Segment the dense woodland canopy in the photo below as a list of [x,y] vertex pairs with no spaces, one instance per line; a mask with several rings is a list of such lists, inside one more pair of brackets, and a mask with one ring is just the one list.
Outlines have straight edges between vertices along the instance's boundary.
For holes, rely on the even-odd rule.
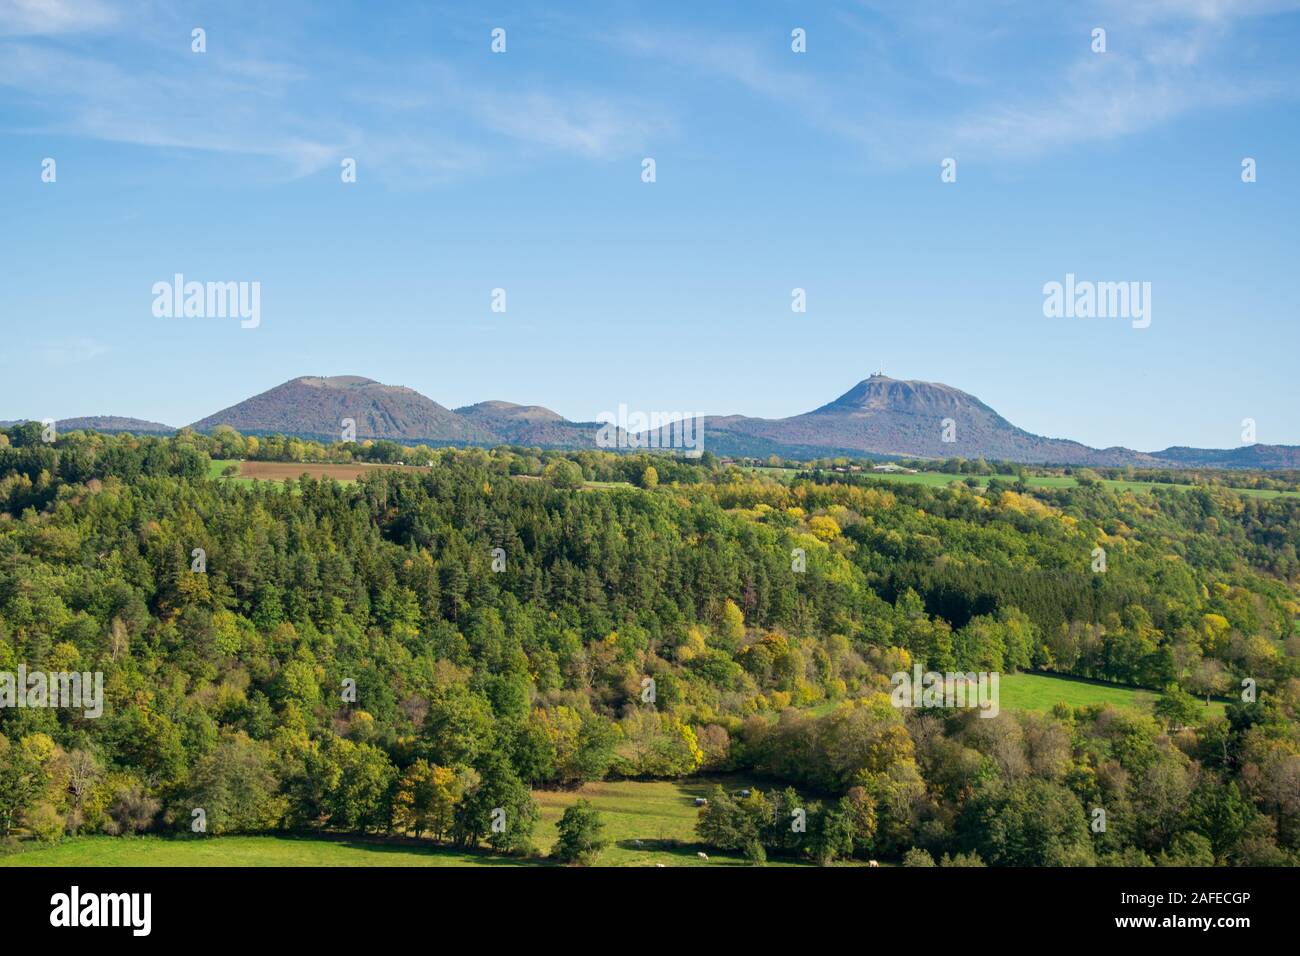
[[[1056,490],[995,481],[987,488],[888,483],[870,476],[808,473],[786,483],[713,460],[528,449],[414,449],[386,443],[329,447],[290,438],[188,433],[162,439],[71,433],[48,445],[33,424],[0,431],[0,670],[103,671],[104,716],[51,708],[0,709],[0,836],[189,829],[193,808],[204,807],[209,833],[317,828],[407,833],[506,851],[526,851],[537,813],[529,788],[568,787],[611,776],[658,778],[740,769],[775,782],[746,796],[717,792],[700,818],[701,841],[751,856],[868,857],[998,865],[1293,864],[1300,860],[1300,498],[1251,498],[1220,487],[1119,493],[1094,481]],[[1099,707],[1041,713],[895,709],[889,676],[916,663],[937,671],[1053,671],[1162,690],[1155,716]],[[420,470],[384,470],[351,484],[315,479],[252,485],[208,478],[212,459],[404,461]],[[776,825],[795,805],[808,810],[806,835]],[[1202,703],[1215,694],[1231,698],[1224,717],[1210,717]],[[1105,809],[1105,832],[1090,828],[1094,808]],[[1246,678],[1259,690],[1253,703],[1240,700]],[[504,808],[505,829],[490,827],[495,808]]]

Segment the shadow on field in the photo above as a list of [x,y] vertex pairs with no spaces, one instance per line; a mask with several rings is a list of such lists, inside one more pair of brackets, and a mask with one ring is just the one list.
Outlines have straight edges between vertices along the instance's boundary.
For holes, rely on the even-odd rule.
[[277,839],[292,842],[314,842],[327,841],[337,843],[350,849],[364,850],[377,853],[412,853],[434,856],[472,857],[476,865],[529,866],[552,866],[556,864],[544,858],[498,854],[482,847],[461,847],[413,837],[376,835],[311,833],[307,834],[267,834]]
[[[703,848],[701,844],[691,843],[673,839],[626,839],[617,841],[615,845],[624,850],[664,855],[664,865],[672,865],[679,862],[696,863],[699,859],[698,854]],[[707,862],[712,865],[733,866],[743,866],[750,865],[744,859],[726,851],[714,851],[709,854]]]
[[616,845],[623,849],[638,852],[664,853],[677,856],[694,857],[696,853],[696,846],[674,839],[633,839],[618,840]]

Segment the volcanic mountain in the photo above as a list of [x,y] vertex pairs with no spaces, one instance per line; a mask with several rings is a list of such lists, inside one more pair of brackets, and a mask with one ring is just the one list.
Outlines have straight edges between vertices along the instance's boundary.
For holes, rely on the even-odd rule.
[[1094,449],[1073,441],[1036,436],[1015,426],[977,398],[953,387],[936,383],[897,380],[873,374],[833,401],[804,414],[774,420],[732,416],[705,418],[705,447],[720,454],[863,455],[984,458],[1024,462],[1105,466],[1156,466],[1162,463],[1152,456],[1123,448]]
[[353,420],[357,439],[388,439],[396,441],[430,440],[439,442],[486,443],[497,441],[494,433],[407,387],[385,385],[361,376],[298,377],[192,424],[193,429],[206,432],[219,425],[228,425],[241,432],[257,434],[280,433],[338,441],[347,418]]

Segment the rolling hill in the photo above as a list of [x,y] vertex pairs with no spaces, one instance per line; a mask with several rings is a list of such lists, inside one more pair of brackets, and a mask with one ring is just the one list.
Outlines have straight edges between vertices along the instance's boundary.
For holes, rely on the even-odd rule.
[[502,443],[528,446],[578,448],[596,448],[596,434],[602,426],[597,422],[571,422],[552,410],[539,406],[526,406],[498,400],[491,400],[455,409],[457,414],[491,432]]

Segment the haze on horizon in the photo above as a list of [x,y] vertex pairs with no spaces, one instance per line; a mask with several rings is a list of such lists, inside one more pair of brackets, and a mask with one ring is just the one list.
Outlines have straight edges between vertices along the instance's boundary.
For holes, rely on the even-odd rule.
[[[508,3],[487,14],[436,5],[174,4],[162,9],[125,0],[0,1],[0,174],[6,223],[0,315],[6,340],[0,419],[118,414],[183,425],[300,375],[358,375],[413,388],[449,408],[489,399],[544,405],[575,421],[619,405],[779,418],[812,410],[873,373],[947,384],[972,394],[1027,431],[1101,447],[1237,446],[1247,416],[1264,444],[1300,444],[1293,380],[1299,335],[1292,277],[1297,250],[1297,3],[1167,0],[1135,12],[1117,0],[1046,11],[1027,1],[980,11],[851,2],[807,13],[774,3],[718,5],[678,12],[647,4],[578,4],[559,14]],[[154,317],[150,287],[178,273],[199,281],[261,283],[261,322]],[[1066,278],[1152,283],[1151,327],[1118,319],[1044,318],[1042,286]],[[957,159],[957,182],[940,182],[943,158]],[[357,183],[340,182],[342,159],[356,159]],[[1241,182],[1242,158],[1257,160],[1257,182]],[[494,27],[507,30],[507,52],[489,50]],[[790,50],[793,28],[806,29],[807,53]],[[793,288],[806,289],[807,312],[791,312]],[[206,30],[206,53],[191,52],[193,27]],[[507,290],[507,312],[490,310],[494,288]],[[41,182],[44,158],[57,159],[57,181]],[[1107,29],[1104,55],[1089,48],[1096,27]],[[644,158],[656,160],[656,182],[641,182]]]

